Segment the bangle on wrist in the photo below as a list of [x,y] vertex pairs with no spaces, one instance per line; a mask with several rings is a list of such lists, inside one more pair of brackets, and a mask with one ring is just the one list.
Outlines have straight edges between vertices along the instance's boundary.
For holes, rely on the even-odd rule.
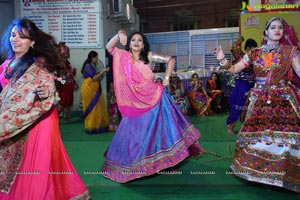
[[219,64],[222,68],[223,67],[227,65],[228,64],[228,60],[226,59],[225,63],[222,63],[220,60]]
[[165,79],[168,80],[169,80],[169,76],[166,76]]
[[117,36],[120,41],[120,33],[118,33]]
[[217,59],[219,62],[223,60],[225,58],[225,54],[222,55],[224,56],[220,59],[217,58]]
[[222,64],[220,61],[220,66],[224,68],[225,70],[229,70],[232,66],[231,61],[230,63],[227,59],[226,62]]
[[117,34],[120,41],[120,35],[121,33],[125,34],[127,33],[123,30],[118,31],[118,34]]
[[249,67],[249,63],[244,59],[242,59],[242,62],[246,68]]

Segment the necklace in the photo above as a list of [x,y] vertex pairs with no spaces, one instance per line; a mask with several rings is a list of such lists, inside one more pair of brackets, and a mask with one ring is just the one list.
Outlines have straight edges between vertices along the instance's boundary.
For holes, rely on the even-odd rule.
[[140,60],[140,55],[137,57],[134,56],[133,53],[131,53],[131,57],[132,63],[139,62]]
[[267,52],[275,51],[279,51],[280,49],[280,44],[266,44],[262,46],[262,49]]
[[140,60],[138,56],[138,58],[135,58],[133,55],[132,58],[134,62],[138,62]]

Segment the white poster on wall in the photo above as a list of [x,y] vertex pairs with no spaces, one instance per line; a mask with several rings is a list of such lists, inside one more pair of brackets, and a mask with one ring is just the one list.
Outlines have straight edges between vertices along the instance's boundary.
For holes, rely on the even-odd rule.
[[20,2],[21,16],[28,18],[35,22],[40,29],[54,36],[58,42],[64,42],[71,48],[100,48],[102,43],[101,39],[102,37],[102,31],[100,31],[101,24],[100,7],[100,0],[21,0]]

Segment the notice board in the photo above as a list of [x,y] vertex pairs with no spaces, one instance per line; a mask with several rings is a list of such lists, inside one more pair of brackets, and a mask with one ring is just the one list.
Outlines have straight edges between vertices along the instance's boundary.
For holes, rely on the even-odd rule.
[[100,28],[102,23],[100,13],[101,2],[98,0],[20,0],[21,17],[25,17],[34,21],[41,30],[54,36],[58,42],[65,42],[71,48],[100,48],[102,44],[102,31]]

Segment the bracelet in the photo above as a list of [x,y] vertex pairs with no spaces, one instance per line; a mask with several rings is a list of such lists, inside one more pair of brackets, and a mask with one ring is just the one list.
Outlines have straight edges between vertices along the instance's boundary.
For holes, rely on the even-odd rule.
[[123,30],[120,30],[117,35],[118,35],[118,38],[120,41],[120,36],[119,36],[121,33],[125,34],[127,33]]
[[219,65],[222,67],[226,66],[228,64],[228,60],[226,58],[226,62],[222,64],[222,62],[219,62]]
[[244,59],[242,59],[242,63],[244,64],[246,68],[249,67],[249,63]]
[[225,54],[222,55],[224,56],[220,59],[217,58],[218,61],[222,61],[225,57]]
[[225,63],[225,64],[220,63],[220,66],[224,68],[225,70],[229,70],[232,66],[231,61],[230,63],[227,59]]
[[168,80],[169,80],[169,76],[166,76],[165,79]]

